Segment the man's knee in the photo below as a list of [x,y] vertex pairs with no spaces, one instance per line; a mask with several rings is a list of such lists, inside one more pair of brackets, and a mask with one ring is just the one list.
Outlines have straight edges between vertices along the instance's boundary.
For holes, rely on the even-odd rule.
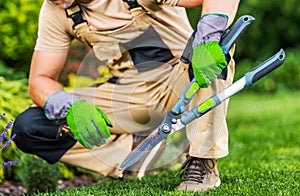
[[19,149],[20,149],[24,152],[34,154],[39,156],[47,161],[47,162],[52,163],[58,161],[63,154],[77,142],[70,134],[59,135],[59,126],[55,124],[55,121],[48,120],[45,116],[42,109],[37,107],[33,107],[28,109],[19,115],[16,119],[12,129],[12,133],[16,135],[14,141]]
[[25,152],[28,152],[28,148],[27,144],[28,138],[26,132],[28,132],[28,130],[32,130],[35,123],[33,122],[33,118],[29,118],[32,114],[32,110],[30,107],[29,109],[18,115],[15,120],[14,124],[12,128],[12,134],[16,134],[14,141],[16,144],[18,148]]
[[23,139],[30,139],[41,140],[45,139],[49,140],[53,139],[57,139],[58,129],[59,131],[59,126],[55,124],[55,121],[49,120],[48,120],[44,114],[42,109],[38,107],[33,107],[26,110],[18,116],[17,117],[14,124],[13,129],[13,134],[14,132],[16,134],[16,138]]

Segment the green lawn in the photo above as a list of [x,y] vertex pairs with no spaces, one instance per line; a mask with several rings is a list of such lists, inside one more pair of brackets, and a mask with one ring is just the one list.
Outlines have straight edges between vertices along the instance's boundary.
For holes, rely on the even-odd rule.
[[282,92],[270,95],[256,95],[245,91],[232,97],[230,103],[228,115],[228,121],[230,136],[230,155],[218,160],[218,166],[222,182],[221,186],[217,189],[204,193],[186,193],[175,191],[181,180],[179,177],[174,177],[178,169],[165,170],[158,174],[149,175],[140,180],[110,181],[91,186],[44,194],[45,195],[117,195],[221,195],[300,195],[300,127],[298,124],[300,121],[300,113],[299,92]]

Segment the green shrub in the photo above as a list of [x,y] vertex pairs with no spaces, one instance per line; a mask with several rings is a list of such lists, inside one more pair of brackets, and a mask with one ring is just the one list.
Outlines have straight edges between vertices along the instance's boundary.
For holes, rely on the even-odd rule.
[[299,61],[300,47],[296,47],[298,48],[288,48],[286,51],[286,59],[282,67],[277,70],[276,69],[272,75],[272,79],[276,85],[294,90],[299,90],[300,88],[300,70]]
[[59,171],[61,175],[62,178],[65,179],[72,179],[74,177],[75,167],[67,165],[68,164],[60,163],[61,162],[57,163],[60,165]]
[[[27,85],[28,85],[27,79],[23,79],[11,81],[9,81],[2,77],[0,77],[0,107],[1,113],[6,113],[5,119],[15,119],[18,114],[27,108],[32,104],[32,102],[29,98],[28,93],[28,89]],[[1,128],[5,126],[7,122],[2,122],[0,121]]]
[[18,71],[12,68],[7,66],[4,62],[0,60],[0,78],[1,76],[5,77],[6,80],[17,80],[27,78],[27,75],[25,71]]
[[53,164],[51,165],[42,159],[28,154],[24,154],[24,155],[21,159],[19,165],[18,163],[19,170],[17,175],[21,181],[23,186],[27,189],[28,193],[43,192],[49,191],[48,192],[54,191],[57,189],[58,181],[61,177],[59,164]]
[[0,33],[1,37],[0,42],[1,47],[0,50],[0,59],[4,60],[6,64],[7,64],[16,68],[24,68],[24,66],[29,65],[31,55],[33,48],[34,42],[37,36],[38,16],[40,7],[43,1],[43,0],[12,0],[8,1],[0,1],[0,25],[1,23]]
[[[20,113],[32,104],[28,96],[27,89],[27,79],[16,80],[12,81],[8,81],[4,78],[0,76],[0,113],[6,113],[5,117],[0,122],[0,129],[6,126],[10,119],[14,120],[19,113]],[[0,153],[2,161],[14,160],[20,157],[22,153],[16,146],[14,142],[13,142]],[[5,167],[3,172],[6,178],[12,178],[15,172],[13,167]],[[11,129],[8,130],[9,137],[11,133]]]
[[255,60],[262,60],[267,56],[271,55],[276,52],[281,48],[287,49],[288,48],[293,48],[299,46],[299,43],[297,41],[299,37],[298,32],[298,27],[300,23],[300,11],[299,6],[296,6],[298,1],[294,0],[280,1],[281,0],[266,1],[262,2],[258,0],[251,0],[247,1],[240,1],[240,4],[237,16],[238,17],[245,14],[249,14],[257,18],[241,38],[239,42],[239,49],[236,54],[239,59],[248,58]]

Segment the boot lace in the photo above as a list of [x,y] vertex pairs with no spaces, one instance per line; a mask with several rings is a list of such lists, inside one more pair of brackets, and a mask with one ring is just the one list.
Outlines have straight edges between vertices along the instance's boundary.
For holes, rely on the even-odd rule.
[[209,173],[211,173],[211,171],[215,166],[215,161],[212,159],[206,159],[194,157],[187,155],[187,159],[186,160],[181,167],[179,175],[182,177],[183,175],[183,181],[191,181],[199,183],[203,183],[204,177]]

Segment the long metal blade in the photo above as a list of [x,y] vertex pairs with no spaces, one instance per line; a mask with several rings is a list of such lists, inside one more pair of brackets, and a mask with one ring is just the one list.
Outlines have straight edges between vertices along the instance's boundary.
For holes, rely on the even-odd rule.
[[168,135],[164,134],[159,134],[158,128],[149,135],[128,155],[123,162],[120,167],[119,170],[124,170],[129,167],[131,166],[141,159],[149,152],[160,142]]
[[125,159],[119,168],[119,170],[124,170],[137,162],[141,159],[148,153],[158,144],[168,136],[179,130],[181,130],[185,125],[181,123],[181,122],[178,118],[176,124],[172,124],[172,128],[171,132],[167,133],[159,132],[159,128],[158,128],[155,130],[149,135],[131,152],[129,154]]

